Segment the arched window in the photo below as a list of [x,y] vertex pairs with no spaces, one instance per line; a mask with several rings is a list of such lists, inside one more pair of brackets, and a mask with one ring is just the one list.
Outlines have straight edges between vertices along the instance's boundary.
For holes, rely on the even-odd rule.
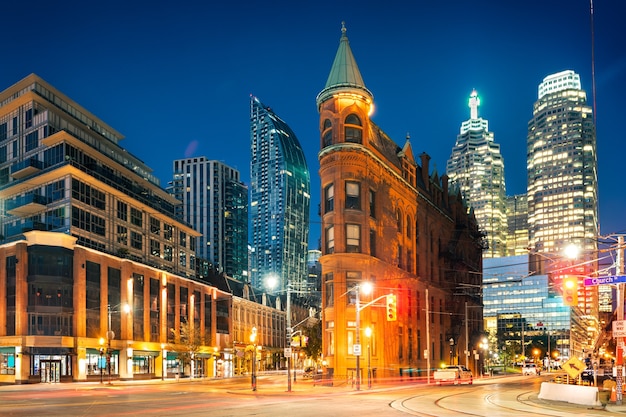
[[411,226],[411,220],[409,215],[407,215],[406,222],[406,235],[407,239],[411,239],[411,231],[412,233]]
[[323,125],[322,135],[323,141],[323,147],[330,146],[332,143],[332,124],[330,120],[329,119],[325,119]]
[[355,114],[351,114],[346,117],[344,124],[345,134],[345,142],[358,143],[362,143],[362,124],[360,118]]
[[397,227],[397,231],[398,233],[402,233],[402,214],[400,210],[401,209],[397,209],[396,213]]

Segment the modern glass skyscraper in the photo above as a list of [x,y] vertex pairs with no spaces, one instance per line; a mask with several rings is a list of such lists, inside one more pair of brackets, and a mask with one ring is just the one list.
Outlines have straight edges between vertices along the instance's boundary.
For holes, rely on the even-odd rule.
[[508,226],[507,239],[507,256],[528,255],[528,206],[526,194],[517,194],[519,195],[507,196],[507,222]]
[[481,102],[475,89],[469,98],[470,119],[463,122],[453,150],[447,164],[447,172],[453,187],[458,187],[465,199],[469,204],[475,215],[481,229],[486,233],[488,246],[483,253],[484,257],[500,257],[506,255],[507,222],[506,217],[506,194],[504,172],[504,162],[500,150],[500,145],[494,142],[494,134],[488,130],[488,121],[478,116],[478,108]]
[[[560,280],[566,275],[576,275],[580,280],[597,272],[597,264],[592,259],[597,258],[598,218],[597,200],[598,196],[596,138],[591,108],[587,103],[585,91],[581,87],[580,76],[573,71],[567,70],[547,76],[538,87],[538,99],[534,104],[532,119],[528,123],[527,150],[527,180],[529,244],[537,266],[535,270],[550,272],[553,280],[551,288],[560,288]],[[586,287],[579,284],[578,305],[581,316],[598,318],[597,287]],[[563,259],[563,251],[570,243],[578,246],[582,253],[577,260]],[[585,346],[572,346],[574,354]],[[593,340],[593,335],[582,335],[587,339]]]
[[598,233],[596,139],[591,107],[587,105],[586,94],[581,88],[580,76],[573,71],[569,70],[547,76],[539,86],[538,100],[534,104],[533,117],[528,124],[527,150],[529,227],[531,244],[536,251],[544,253],[560,253],[567,245],[574,243],[587,252],[595,250]]
[[239,171],[228,166],[221,162],[200,157],[175,160],[173,164],[173,178],[167,190],[183,204],[177,207],[177,215],[203,234],[199,239],[196,253],[197,257],[210,261],[215,269],[237,280],[244,282],[248,282],[248,190],[246,185],[241,182]]
[[250,97],[251,174],[250,197],[251,235],[255,262],[251,267],[251,281],[253,286],[264,287],[266,277],[273,276],[278,280],[278,286],[274,290],[285,289],[289,283],[295,291],[305,291],[308,276],[307,265],[310,206],[310,177],[303,150],[296,136],[289,126],[268,107],[261,103],[258,98]]

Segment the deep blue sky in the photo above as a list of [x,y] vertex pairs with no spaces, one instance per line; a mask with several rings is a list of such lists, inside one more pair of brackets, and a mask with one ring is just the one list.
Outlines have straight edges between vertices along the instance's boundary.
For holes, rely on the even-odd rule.
[[[426,151],[442,174],[463,120],[469,119],[468,96],[475,87],[482,99],[479,115],[487,119],[504,156],[508,195],[526,192],[526,133],[539,83],[549,74],[568,69],[577,71],[592,103],[590,0],[529,0],[517,2],[496,0],[386,1],[252,1],[102,2],[33,0],[26,3],[10,2],[2,7],[3,59],[0,68],[0,91],[33,71],[127,137],[120,144],[148,164],[165,186],[171,177],[172,159],[202,155],[240,169],[244,181],[249,184],[249,95],[254,94],[289,124],[303,145],[312,176],[312,248],[319,238],[318,119],[315,97],[324,86],[339,43],[341,22],[345,21],[351,46],[367,87],[374,93],[376,110],[373,120],[401,146],[408,131],[416,155]],[[601,234],[626,232],[626,195],[621,164],[626,152],[625,122],[626,98],[626,27],[623,23],[626,7],[623,0],[595,0],[595,59]]]

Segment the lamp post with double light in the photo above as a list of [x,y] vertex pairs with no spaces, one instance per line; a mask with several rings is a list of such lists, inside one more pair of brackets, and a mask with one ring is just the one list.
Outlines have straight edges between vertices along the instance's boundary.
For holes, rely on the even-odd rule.
[[257,337],[257,328],[253,326],[250,336],[250,341],[253,347],[251,364],[252,368],[251,373],[251,385],[252,391],[257,391],[256,371]]

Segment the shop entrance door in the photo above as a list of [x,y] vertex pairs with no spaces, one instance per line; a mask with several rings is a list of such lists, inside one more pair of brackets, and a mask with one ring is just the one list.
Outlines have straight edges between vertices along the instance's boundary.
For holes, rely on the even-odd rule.
[[61,360],[41,360],[40,365],[40,372],[41,382],[48,383],[60,383]]

